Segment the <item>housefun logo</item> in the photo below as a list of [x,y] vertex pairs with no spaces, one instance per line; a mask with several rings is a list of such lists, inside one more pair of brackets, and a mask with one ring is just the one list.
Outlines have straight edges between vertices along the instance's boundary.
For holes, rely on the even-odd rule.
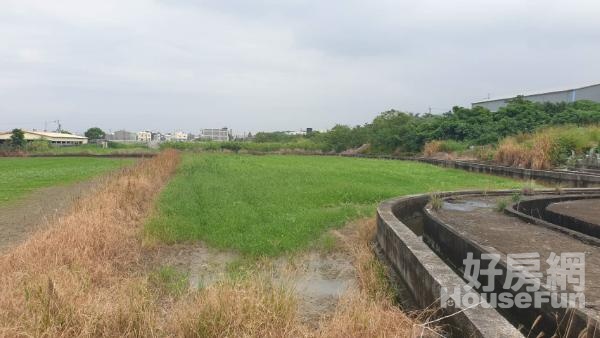
[[441,299],[442,307],[455,307],[468,308],[480,305],[486,308],[540,308],[545,304],[550,304],[552,308],[585,308],[585,253],[571,252],[559,254],[553,252],[545,259],[546,265],[543,271],[541,267],[542,260],[539,253],[529,253],[507,254],[506,271],[498,265],[501,259],[500,254],[482,254],[480,259],[474,258],[473,253],[469,252],[463,261],[464,271],[463,277],[468,283],[462,287],[457,286],[452,289],[442,288],[441,293]]

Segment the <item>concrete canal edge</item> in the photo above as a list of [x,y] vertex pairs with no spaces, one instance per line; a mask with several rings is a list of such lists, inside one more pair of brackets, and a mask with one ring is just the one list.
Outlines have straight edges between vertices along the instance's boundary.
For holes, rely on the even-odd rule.
[[[377,210],[377,231],[376,240],[386,258],[405,283],[417,304],[423,308],[441,308],[441,291],[443,287],[450,290],[458,286],[464,286],[465,282],[405,224],[395,216],[400,213],[410,215],[423,208],[429,199],[429,195],[414,195],[391,199],[380,204]],[[460,330],[457,336],[482,337],[521,337],[522,335],[514,326],[499,313],[495,309],[479,305],[472,308],[448,307],[443,314],[456,330]]]

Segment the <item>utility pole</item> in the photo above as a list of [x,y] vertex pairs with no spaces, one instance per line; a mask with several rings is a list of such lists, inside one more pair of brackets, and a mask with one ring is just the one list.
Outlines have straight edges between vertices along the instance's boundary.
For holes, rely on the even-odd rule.
[[[55,121],[50,121],[51,123],[55,123],[57,124],[57,128],[56,132],[62,132],[62,127],[60,121],[61,120],[53,120]],[[48,121],[44,121],[44,132],[47,132],[47,129]]]
[[56,121],[52,121],[57,124],[57,128],[56,132],[61,133],[62,131],[62,127],[60,121],[61,120],[54,120]]

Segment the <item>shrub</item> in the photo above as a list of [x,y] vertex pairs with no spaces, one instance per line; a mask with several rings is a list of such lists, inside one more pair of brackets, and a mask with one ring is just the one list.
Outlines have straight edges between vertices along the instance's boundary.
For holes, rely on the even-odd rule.
[[239,142],[223,142],[221,145],[221,149],[229,150],[234,152],[236,153],[243,148]]

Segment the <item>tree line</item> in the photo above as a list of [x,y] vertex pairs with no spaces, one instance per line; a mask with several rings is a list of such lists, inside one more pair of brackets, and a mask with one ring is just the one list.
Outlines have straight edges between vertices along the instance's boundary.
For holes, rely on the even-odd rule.
[[[458,106],[441,115],[408,113],[395,110],[386,111],[378,115],[372,122],[352,127],[339,124],[327,132],[323,133],[314,132],[303,137],[322,144],[323,150],[339,152],[366,144],[370,144],[372,153],[416,153],[421,151],[425,143],[434,140],[450,140],[475,145],[494,144],[505,137],[522,133],[529,133],[545,127],[569,124],[581,126],[600,123],[600,103],[585,101],[553,103],[540,103],[528,101],[520,97],[509,101],[507,105],[494,112],[482,107],[467,108]],[[257,133],[255,142],[290,142],[300,137],[276,133]]]

